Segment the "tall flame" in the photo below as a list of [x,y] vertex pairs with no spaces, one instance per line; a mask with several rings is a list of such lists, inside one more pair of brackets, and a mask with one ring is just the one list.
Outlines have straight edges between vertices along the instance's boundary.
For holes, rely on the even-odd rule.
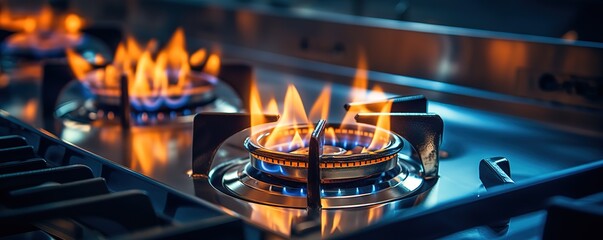
[[[297,131],[297,126],[304,124],[312,124],[309,120],[305,111],[303,103],[298,91],[294,86],[290,84],[287,89],[285,96],[284,106],[283,113],[276,125],[273,132],[277,133],[282,131],[282,130],[291,126],[296,130],[296,134],[300,134]],[[268,146],[273,146],[277,144],[278,138],[277,134],[272,134],[268,136],[265,145]]]
[[[370,100],[380,100],[385,98],[385,95],[382,90],[378,85],[375,85],[371,92],[367,91],[368,87],[368,64],[365,56],[363,51],[360,51],[357,67],[353,82],[352,87],[351,93],[349,98],[351,102],[360,102]],[[355,120],[354,118],[357,113],[362,112],[367,112],[368,109],[361,107],[355,106],[348,110],[345,115],[342,121],[342,125],[354,124]]]
[[[293,128],[295,132],[286,135],[290,139],[286,139],[289,144],[289,150],[302,145],[299,143],[306,143],[310,133],[306,133],[302,134],[298,129],[299,124],[309,125],[312,129],[312,121],[317,121],[320,119],[328,119],[331,89],[330,85],[324,88],[312,107],[309,115],[306,115],[305,109],[300,96],[296,89],[293,85],[289,85],[285,97],[282,115],[264,144],[267,148],[275,147],[278,143],[281,136],[275,133],[280,133],[285,129]],[[367,91],[368,83],[368,65],[365,56],[361,52],[358,62],[357,70],[354,79],[350,99],[352,102],[357,102],[386,99],[386,95],[380,87],[375,85],[371,91]],[[365,152],[383,148],[388,141],[389,135],[385,130],[390,130],[390,119],[386,116],[381,116],[378,120],[377,124],[378,130],[373,134],[373,138],[369,146],[355,146],[360,147],[358,152]],[[250,109],[252,117],[251,121],[252,127],[252,135],[255,131],[254,126],[265,123],[265,119],[260,115],[263,111],[260,96],[256,86],[252,83],[250,102],[251,104]],[[360,105],[354,105],[346,114],[342,121],[342,127],[356,123],[354,118],[357,113],[362,112],[369,112],[370,110]],[[338,142],[336,131],[333,127],[328,127],[325,131],[325,142],[328,144],[334,144]],[[387,102],[380,111],[383,113],[390,112],[392,102]],[[269,111],[273,112],[276,104],[271,101]]]
[[364,51],[360,51],[355,74],[352,86],[350,101],[355,102],[364,101],[366,97],[368,86],[368,64],[365,56]]
[[338,140],[336,135],[335,130],[333,127],[328,127],[325,131],[325,141],[326,143],[334,145]]
[[251,85],[250,94],[250,100],[249,98],[250,107],[249,105],[250,115],[251,133],[254,134],[256,130],[255,126],[257,126],[266,123],[267,121],[263,114],[264,114],[261,100],[258,88],[254,81]]
[[[157,94],[156,90],[160,88],[156,85],[162,84],[158,81],[162,80],[156,78],[152,78],[154,71],[154,63],[151,56],[150,52],[145,51],[140,58],[136,67],[136,72],[133,83],[130,86],[129,90],[132,95],[137,96],[151,96]],[[161,78],[164,76],[160,75]]]
[[309,118],[313,121],[317,121],[321,119],[325,119],[325,121],[328,117],[330,100],[331,88],[331,86],[329,85],[324,88],[312,107],[310,111],[310,113]]
[[35,19],[33,18],[27,18],[21,23],[23,23],[22,27],[24,32],[27,33],[32,33],[36,30],[37,24]]
[[[378,119],[376,125],[378,127],[374,134],[373,138],[368,148],[369,149],[380,149],[384,147],[384,144],[388,142],[389,134],[385,130],[390,130],[390,119],[389,115],[383,114]],[[383,113],[387,113],[391,112],[392,102],[388,101],[383,107],[380,112]]]
[[81,80],[85,79],[87,73],[92,70],[92,66],[82,57],[76,53],[71,49],[67,49],[66,51],[68,62],[76,78]]

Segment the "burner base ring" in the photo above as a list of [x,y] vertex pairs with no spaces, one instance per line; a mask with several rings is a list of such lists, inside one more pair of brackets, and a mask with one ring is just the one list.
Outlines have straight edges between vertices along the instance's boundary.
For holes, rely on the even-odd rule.
[[[353,182],[322,184],[321,195],[323,209],[334,209],[360,207],[378,204],[409,197],[417,193],[425,181],[420,175],[420,167],[399,153],[396,166],[391,170],[380,175],[365,179],[361,179]],[[239,161],[227,162],[216,167],[210,174],[210,182],[214,187],[227,194],[244,200],[274,206],[294,208],[306,208],[307,201],[306,196],[305,184],[269,176],[250,166],[248,158]]]

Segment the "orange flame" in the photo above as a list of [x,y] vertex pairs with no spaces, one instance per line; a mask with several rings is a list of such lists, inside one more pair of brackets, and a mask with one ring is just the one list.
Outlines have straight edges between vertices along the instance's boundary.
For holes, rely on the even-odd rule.
[[[155,95],[155,89],[153,89],[150,81],[159,80],[160,79],[154,78],[148,79],[153,75],[154,65],[150,52],[144,52],[140,59],[138,61],[136,68],[136,72],[133,83],[131,84],[131,88],[129,88],[131,94],[135,96],[148,96]],[[161,83],[157,82],[153,82],[156,84]]]
[[[296,130],[296,134],[300,134],[297,130],[297,126],[301,124],[311,124],[307,117],[302,100],[297,90],[294,85],[289,85],[285,97],[283,113],[281,117],[274,128],[273,132],[277,133],[282,131],[282,130],[291,126]],[[277,134],[270,134],[267,139],[265,145],[268,147],[276,145],[278,138]]]
[[364,100],[364,101],[368,101],[381,100],[388,98],[387,97],[383,90],[379,85],[375,85],[368,94]]
[[9,28],[10,28],[9,26],[11,25],[12,21],[12,14],[9,9],[6,5],[0,5],[0,27]]
[[332,127],[328,127],[325,131],[325,141],[328,143],[333,143],[338,141],[335,131],[336,130]]
[[[284,129],[293,128],[294,132],[287,134],[289,146],[302,146],[298,143],[305,143],[310,132],[301,133],[297,127],[301,124],[306,124],[312,128],[312,121],[316,121],[320,119],[328,119],[331,87],[328,86],[324,88],[312,107],[310,111],[310,115],[307,117],[303,103],[299,94],[293,85],[289,85],[285,96],[284,107],[281,117],[267,138],[264,146],[270,148],[277,145]],[[375,86],[371,91],[367,91],[368,81],[368,65],[363,53],[359,55],[358,66],[352,88],[350,99],[355,102],[383,100],[387,98],[380,86]],[[388,116],[381,116],[378,120],[377,124],[378,130],[373,134],[373,138],[369,146],[356,146],[358,149],[348,152],[367,152],[380,149],[386,145],[389,136],[385,130],[390,130],[390,121]],[[251,102],[250,110],[252,114],[252,134],[254,134],[254,127],[265,122],[258,113],[264,112],[256,85],[252,83],[250,103]],[[346,114],[342,122],[342,126],[355,123],[355,115],[360,112],[370,112],[370,110],[360,105],[354,105]],[[329,126],[325,131],[325,141],[327,144],[337,142],[336,130]],[[390,112],[392,102],[387,102],[380,111],[384,113]],[[269,111],[273,112],[276,104],[271,101]]]
[[253,127],[266,123],[267,123],[267,119],[264,116],[261,100],[259,92],[255,83],[253,83],[252,85],[251,83],[250,96],[249,102],[250,104],[249,108],[250,112],[250,116],[251,132],[254,135],[256,128]]
[[[380,149],[384,147],[384,144],[388,142],[389,134],[385,130],[390,130],[390,119],[389,115],[384,114],[379,117],[375,126],[379,127],[375,132],[372,140],[368,148],[369,149]],[[381,113],[387,113],[391,112],[392,102],[388,101],[382,108]]]
[[272,97],[269,102],[266,109],[265,113],[267,114],[278,115],[279,113],[278,105],[276,99],[273,97]]
[[[129,89],[131,98],[144,100],[153,97],[166,97],[183,96],[203,91],[207,91],[207,87],[193,87],[191,65],[198,65],[204,62],[205,49],[199,49],[190,58],[186,48],[185,36],[183,28],[178,28],[164,48],[159,51],[154,59],[154,52],[157,48],[157,43],[154,39],[148,42],[144,48],[131,35],[118,45],[113,62],[100,71],[99,75],[93,78],[85,76],[92,70],[91,64],[82,57],[68,50],[68,58],[70,66],[78,79],[92,85],[97,89],[99,94],[118,95],[119,80],[123,74],[130,80]],[[208,58],[204,71],[208,73],[218,73],[221,64],[218,55],[212,53]],[[98,64],[105,61],[95,56],[94,62]]]
[[38,15],[37,22],[38,28],[42,31],[47,31],[51,29],[53,24],[54,14],[50,6],[46,5],[44,5]]
[[67,32],[73,34],[77,34],[81,28],[83,24],[83,22],[81,18],[78,15],[74,14],[68,14],[65,19],[65,28]]
[[289,149],[293,150],[305,147],[305,144],[299,133],[299,131],[296,131],[294,136],[290,143],[289,144]]
[[86,74],[90,71],[92,70],[92,66],[82,57],[76,53],[72,49],[68,49],[66,50],[67,58],[68,62],[76,78],[80,80],[84,80],[86,78]]
[[211,54],[208,59],[205,68],[205,72],[211,75],[217,76],[219,73],[221,62],[221,61],[218,55],[216,54]]
[[133,60],[131,61],[136,61],[141,57],[142,53],[141,47],[140,47],[139,43],[135,40],[133,36],[128,36],[126,39],[125,48],[127,55],[123,56],[124,57],[124,61]]
[[310,111],[310,113],[309,118],[313,121],[317,121],[323,119],[327,120],[326,119],[328,118],[330,99],[331,90],[331,86],[329,85],[324,88],[312,107]]
[[[373,88],[372,91],[368,92],[368,65],[364,54],[361,50],[357,65],[357,69],[355,75],[350,96],[350,101],[355,102],[359,102],[371,100],[380,100],[385,98],[385,95],[380,87],[376,84]],[[361,107],[353,107],[347,111],[342,121],[342,125],[353,124],[355,123],[355,115],[360,112],[367,112],[368,109]]]
[[77,34],[83,25],[83,20],[77,15],[73,13],[70,13],[64,16],[64,22],[59,21],[63,16],[56,16],[52,9],[49,5],[43,5],[41,9],[34,15],[25,16],[21,15],[17,16],[10,11],[10,6],[0,4],[0,28],[2,28],[14,31],[21,31],[25,33],[46,32],[51,30],[62,31],[69,34]]
[[208,52],[204,49],[199,49],[191,55],[190,59],[191,65],[195,66],[200,65],[202,64],[206,57],[207,53]]
[[360,51],[353,83],[352,88],[350,99],[353,102],[357,102],[366,100],[366,94],[368,87],[368,64],[364,52]]

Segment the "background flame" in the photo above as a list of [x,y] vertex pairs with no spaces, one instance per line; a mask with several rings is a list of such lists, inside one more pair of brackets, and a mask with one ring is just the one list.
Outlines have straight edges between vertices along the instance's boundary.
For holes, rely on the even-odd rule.
[[328,119],[329,109],[330,103],[331,87],[332,86],[328,85],[321,91],[321,93],[315,102],[310,111],[309,119],[312,121],[316,122],[322,119]]
[[77,34],[80,30],[83,24],[83,21],[78,15],[74,14],[68,14],[65,18],[65,28],[67,32],[73,34]]
[[[367,101],[382,100],[386,98],[386,96],[381,87],[375,84],[371,91],[367,91],[368,87],[368,65],[365,56],[361,50],[360,53],[356,73],[353,81],[351,94],[350,95],[350,102],[360,102]],[[360,112],[369,112],[369,109],[365,108],[361,106],[352,106],[346,113],[342,121],[342,125],[353,124],[355,123],[355,115]]]
[[195,66],[200,65],[203,63],[207,55],[207,51],[204,49],[199,49],[192,54],[190,59],[191,65]]
[[7,4],[0,4],[0,28],[1,28],[13,31],[28,33],[55,31],[61,31],[73,35],[77,35],[84,24],[83,19],[76,14],[72,13],[62,16],[56,16],[52,9],[49,5],[43,5],[38,12],[30,15],[19,14],[15,14],[10,10],[10,6]]
[[262,124],[267,123],[267,119],[265,118],[263,114],[264,114],[261,100],[258,88],[254,80],[251,85],[250,92],[250,97],[249,101],[250,105],[249,108],[250,112],[250,116],[251,134],[255,134],[256,130],[255,126],[261,125]]
[[[388,141],[389,133],[384,130],[389,130],[391,122],[390,121],[390,116],[384,114],[379,117],[375,126],[380,127],[375,130],[373,138],[368,148],[366,149],[379,149],[383,148]],[[391,112],[392,102],[388,101],[383,107],[380,112],[383,113],[387,113]]]
[[[81,81],[97,89],[100,94],[119,95],[118,88],[121,76],[126,76],[129,80],[129,90],[131,99],[141,102],[146,105],[154,105],[153,99],[157,98],[162,99],[184,97],[206,89],[194,88],[191,78],[193,74],[191,65],[195,66],[203,63],[208,50],[198,49],[190,58],[186,48],[185,34],[183,28],[178,28],[163,49],[159,50],[154,59],[153,55],[157,48],[157,41],[153,39],[143,47],[131,36],[126,37],[125,41],[118,45],[113,62],[98,70],[97,74],[88,74],[93,69],[92,64],[72,50],[67,50],[67,55],[70,66],[76,77]],[[220,66],[220,57],[216,54],[210,54],[205,65],[204,72],[211,74],[218,74]],[[96,64],[101,64],[105,59],[99,58],[94,60]]]
[[82,57],[76,53],[71,49],[67,49],[66,51],[67,57],[68,62],[71,67],[72,71],[76,77],[76,78],[80,79],[84,79],[87,73],[92,70],[92,66]]

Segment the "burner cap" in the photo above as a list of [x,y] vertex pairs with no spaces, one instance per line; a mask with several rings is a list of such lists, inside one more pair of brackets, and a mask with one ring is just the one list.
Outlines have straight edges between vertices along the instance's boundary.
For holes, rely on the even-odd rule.
[[[334,182],[349,181],[368,177],[388,171],[396,166],[397,154],[403,147],[403,140],[398,134],[367,124],[351,124],[345,125],[331,124],[326,127],[331,134],[326,134],[324,147],[320,165],[322,182]],[[253,127],[259,130],[246,140],[244,145],[249,152],[251,161],[251,166],[260,171],[272,176],[294,181],[307,182],[308,149],[307,138],[299,138],[299,135],[308,136],[314,128],[309,125],[278,127],[273,123]],[[372,141],[378,141],[377,147],[373,146]],[[382,134],[374,134],[378,131]],[[268,139],[272,137],[277,140]]]

